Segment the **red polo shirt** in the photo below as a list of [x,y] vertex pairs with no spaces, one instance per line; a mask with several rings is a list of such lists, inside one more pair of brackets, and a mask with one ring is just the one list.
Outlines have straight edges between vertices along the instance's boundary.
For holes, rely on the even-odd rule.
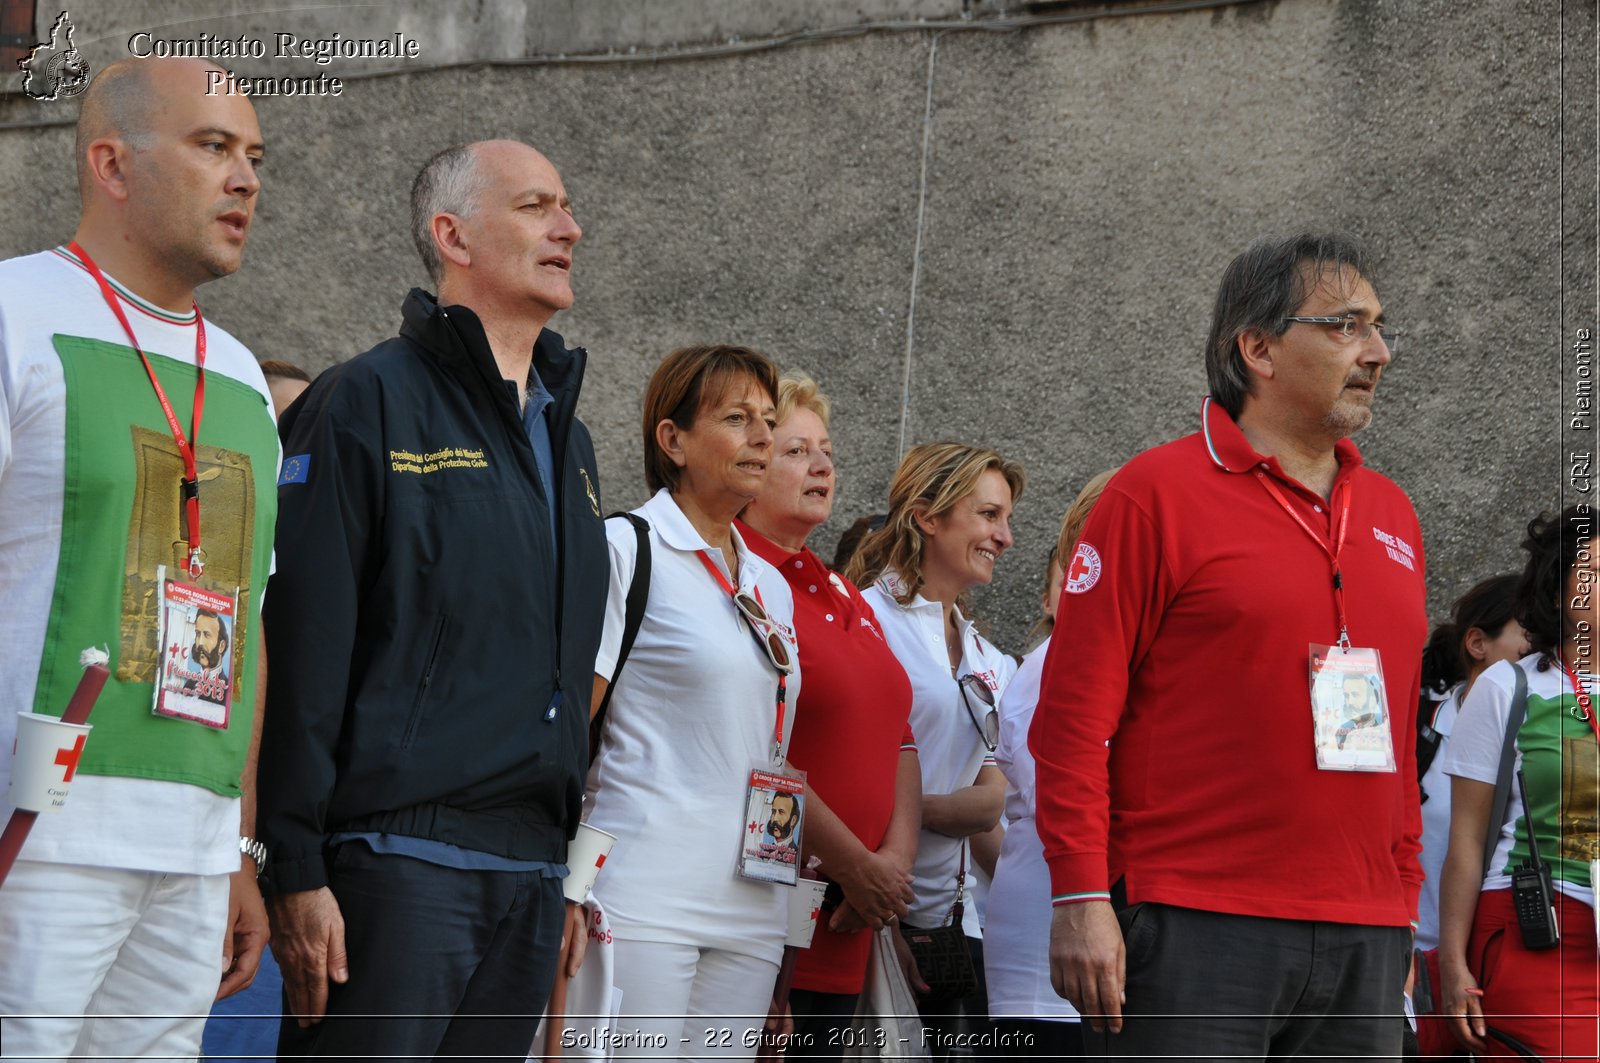
[[[797,704],[788,761],[807,772],[807,782],[868,850],[876,851],[883,841],[894,807],[895,783],[901,750],[915,748],[909,721],[912,693],[906,674],[880,633],[874,612],[851,582],[827,569],[810,549],[793,554],[739,522],[738,529],[747,546],[783,574],[793,590],[795,623],[801,671],[806,678]],[[826,993],[856,993],[862,989],[871,938],[870,933],[836,934],[828,929],[825,914],[809,949],[800,952],[793,983],[797,988]]]
[[1421,530],[1409,499],[1393,482],[1365,467],[1353,443],[1339,442],[1335,500],[1348,484],[1350,509],[1340,561],[1351,643],[1380,651],[1397,772],[1318,771],[1309,694],[1309,646],[1336,643],[1339,632],[1329,557],[1254,474],[1260,469],[1322,542],[1332,545],[1330,503],[1285,475],[1275,458],[1258,455],[1227,413],[1209,400],[1202,408],[1202,431],[1137,456],[1111,481],[1088,521],[1063,594],[1029,743],[1037,762],[1038,822],[1056,903],[1103,898],[1114,881],[1124,880],[1129,903],[1152,901],[1218,912],[1375,925],[1404,925],[1413,918],[1422,875],[1418,862],[1420,819],[1414,764],[1414,719],[1426,631]]

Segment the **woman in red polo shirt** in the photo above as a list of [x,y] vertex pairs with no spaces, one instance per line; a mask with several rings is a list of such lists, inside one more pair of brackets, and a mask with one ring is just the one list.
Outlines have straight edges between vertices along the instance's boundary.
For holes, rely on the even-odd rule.
[[872,934],[864,932],[904,915],[912,898],[911,873],[918,835],[921,776],[908,722],[912,693],[906,674],[885,642],[872,610],[855,586],[827,568],[805,544],[810,534],[830,517],[835,496],[835,472],[828,426],[829,404],[811,379],[788,375],[780,381],[772,457],[761,493],[741,514],[739,529],[749,547],[781,572],[793,591],[797,642],[805,683],[798,702],[788,761],[807,773],[809,788],[822,800],[808,803],[804,851],[821,859],[820,872],[834,883],[810,949],[799,954],[790,997],[796,1032],[786,1054],[838,1056],[862,989]]

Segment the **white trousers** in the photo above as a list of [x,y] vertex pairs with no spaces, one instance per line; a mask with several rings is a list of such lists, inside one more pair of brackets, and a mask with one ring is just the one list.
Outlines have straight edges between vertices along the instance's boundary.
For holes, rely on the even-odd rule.
[[755,1055],[779,970],[776,963],[725,950],[653,942],[615,940],[615,986],[622,991],[616,1036],[639,1038],[635,1044],[616,1046],[615,1057],[706,1059],[749,1059]]
[[203,1026],[218,988],[229,901],[229,877],[162,874],[18,860],[0,892],[0,1044],[4,1059],[59,1060],[78,1057],[193,1061],[198,1056]]

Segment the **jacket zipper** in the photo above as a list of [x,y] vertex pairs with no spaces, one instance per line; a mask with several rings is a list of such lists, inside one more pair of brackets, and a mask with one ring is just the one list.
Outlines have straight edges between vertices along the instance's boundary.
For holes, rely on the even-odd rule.
[[424,670],[402,739],[401,749],[410,748],[420,724],[423,708],[430,685],[448,621],[448,615],[441,615],[436,627]]

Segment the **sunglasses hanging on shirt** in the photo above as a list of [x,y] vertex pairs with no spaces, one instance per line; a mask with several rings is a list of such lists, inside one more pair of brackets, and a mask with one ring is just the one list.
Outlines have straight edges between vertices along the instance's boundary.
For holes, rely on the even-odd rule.
[[[993,692],[985,681],[972,672],[958,679],[958,684],[968,716],[988,751],[992,753],[997,749],[999,733],[997,709]],[[974,708],[974,698],[986,708],[981,713]]]

